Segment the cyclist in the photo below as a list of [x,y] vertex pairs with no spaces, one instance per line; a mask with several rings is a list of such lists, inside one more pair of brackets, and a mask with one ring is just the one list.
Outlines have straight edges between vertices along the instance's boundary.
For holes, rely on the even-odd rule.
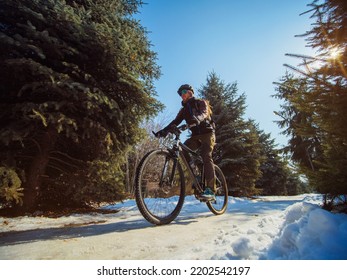
[[[191,132],[191,137],[185,141],[185,145],[194,151],[201,147],[201,155],[204,163],[206,183],[207,185],[201,197],[207,200],[215,200],[215,176],[214,163],[212,158],[212,154],[215,143],[215,127],[211,117],[212,112],[208,101],[194,97],[194,90],[192,86],[188,84],[184,84],[179,87],[177,92],[182,99],[182,107],[179,111],[175,119],[169,123],[166,127],[156,133],[156,137],[166,137],[170,130],[170,127],[174,125],[178,126],[184,119],[188,125],[197,125],[190,128]],[[190,157],[188,153],[184,151],[184,155],[188,162],[190,162]]]

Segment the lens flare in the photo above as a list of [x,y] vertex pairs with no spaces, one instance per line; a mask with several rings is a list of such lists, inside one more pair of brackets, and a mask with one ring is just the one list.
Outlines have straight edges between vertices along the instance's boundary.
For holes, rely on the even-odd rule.
[[342,49],[337,47],[334,47],[330,49],[329,52],[329,56],[330,58],[336,60],[334,59],[338,59],[340,55],[341,55],[343,50]]

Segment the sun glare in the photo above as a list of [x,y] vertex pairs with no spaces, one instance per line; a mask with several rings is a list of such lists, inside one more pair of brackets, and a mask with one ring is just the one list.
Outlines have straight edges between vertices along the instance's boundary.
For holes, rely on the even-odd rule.
[[329,50],[329,55],[331,59],[336,59],[341,55],[342,51],[343,50],[337,47],[334,47]]

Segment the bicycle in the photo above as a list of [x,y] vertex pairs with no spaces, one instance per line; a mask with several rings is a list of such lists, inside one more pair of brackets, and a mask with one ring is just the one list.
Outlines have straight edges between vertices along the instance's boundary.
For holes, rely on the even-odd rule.
[[[192,182],[195,197],[201,202],[205,202],[212,213],[216,215],[221,215],[226,211],[228,202],[228,190],[225,178],[221,169],[216,165],[214,165],[215,169],[216,186],[215,201],[206,200],[201,197],[205,187],[204,170],[203,162],[201,156],[181,142],[180,137],[181,133],[190,127],[185,124],[178,127],[174,125],[169,132],[175,136],[174,143],[171,147],[161,148],[148,152],[142,159],[137,167],[135,179],[135,199],[140,212],[146,220],[153,224],[158,225],[168,224],[174,220],[179,214],[183,205],[186,191],[185,182],[186,174]],[[188,163],[182,152],[187,151],[192,159],[191,163]],[[185,167],[184,171],[182,164]]]

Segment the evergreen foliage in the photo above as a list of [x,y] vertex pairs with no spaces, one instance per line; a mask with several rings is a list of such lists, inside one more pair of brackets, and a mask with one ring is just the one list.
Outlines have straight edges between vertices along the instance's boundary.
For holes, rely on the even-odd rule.
[[308,191],[304,184],[299,178],[298,172],[292,169],[286,159],[282,157],[281,150],[277,149],[273,139],[270,138],[270,134],[267,134],[263,131],[258,128],[259,142],[261,146],[261,154],[265,159],[262,163],[260,167],[261,172],[261,176],[256,183],[256,187],[260,189],[262,195],[294,195]]
[[261,148],[261,156],[265,159],[262,163],[260,167],[261,172],[262,176],[257,180],[256,185],[257,188],[261,189],[261,194],[266,195],[286,195],[285,183],[285,179],[283,175],[283,166],[280,161],[275,148],[274,140],[270,138],[270,134],[266,134],[257,127],[259,137],[259,141]]
[[297,173],[290,169],[287,161],[281,159],[280,154],[269,134],[264,133],[253,120],[244,120],[246,98],[244,94],[238,94],[237,83],[230,84],[226,84],[213,72],[208,75],[206,83],[199,91],[202,98],[208,99],[212,107],[213,113],[212,117],[216,124],[216,146],[214,150],[214,160],[222,169],[227,181],[229,189],[233,195],[244,196],[251,196],[260,194],[265,195],[285,195],[289,194],[293,195],[304,191],[303,185],[299,179]]
[[301,169],[314,187],[320,192],[332,198],[347,193],[347,91],[347,8],[346,1],[340,0],[326,0],[322,2],[314,1],[310,4],[312,16],[315,21],[311,30],[304,34],[309,46],[315,49],[319,54],[315,57],[294,55],[303,60],[304,69],[288,66],[295,70],[298,76],[291,75],[287,73],[277,85],[275,96],[285,102],[282,107],[282,111],[278,113],[282,118],[278,125],[287,129],[283,132],[291,136],[287,149],[292,155],[293,161],[298,162]]
[[3,167],[0,167],[0,196],[4,198],[6,202],[10,202],[14,201],[18,204],[22,204],[22,197],[23,195],[21,191],[22,191],[21,185],[22,183],[18,175],[15,170]]
[[[148,120],[140,126],[143,130],[143,135],[139,141],[133,146],[129,149],[126,155],[127,159],[126,170],[125,169],[127,185],[126,183],[128,193],[134,193],[134,188],[133,190],[135,179],[136,174],[136,169],[142,158],[150,151],[158,148],[161,141],[166,142],[168,138],[164,138],[158,139],[153,135],[152,131],[157,131],[164,126],[159,124],[152,120]],[[164,146],[161,147],[165,148]]]
[[255,187],[255,181],[259,178],[260,174],[259,167],[261,163],[260,148],[258,141],[258,136],[253,122],[244,120],[245,103],[246,101],[245,95],[238,93],[237,83],[230,84],[226,84],[213,72],[208,75],[206,82],[199,91],[202,98],[209,100],[213,113],[212,117],[216,124],[216,146],[214,152],[214,162],[219,165],[225,175],[229,189],[235,195],[251,196],[257,194],[258,190]]
[[21,179],[24,190],[23,209],[30,210],[43,203],[52,207],[59,205],[82,205],[94,202],[109,201],[122,197],[124,182],[122,165],[125,161],[124,154],[128,146],[135,144],[140,135],[139,125],[144,118],[155,115],[163,107],[155,98],[153,82],[161,74],[155,63],[156,54],[152,52],[143,27],[131,17],[136,11],[141,2],[136,0],[65,0],[0,0],[0,155],[3,166],[24,172]]

